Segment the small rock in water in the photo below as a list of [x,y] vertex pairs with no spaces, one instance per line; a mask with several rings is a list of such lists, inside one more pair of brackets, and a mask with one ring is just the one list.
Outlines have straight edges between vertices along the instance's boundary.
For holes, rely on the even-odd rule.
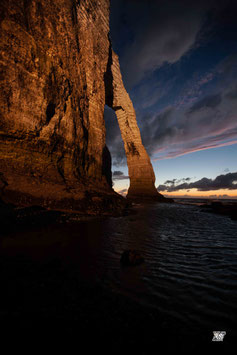
[[129,266],[138,265],[144,262],[144,258],[142,257],[140,253],[135,250],[132,250],[130,249],[123,252],[120,260],[121,264],[125,266]]

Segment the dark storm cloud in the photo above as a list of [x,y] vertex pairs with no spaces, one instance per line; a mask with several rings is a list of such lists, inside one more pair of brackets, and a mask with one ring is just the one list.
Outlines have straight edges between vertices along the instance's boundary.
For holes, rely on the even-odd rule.
[[[126,84],[130,87],[139,82],[146,74],[155,70],[160,67],[165,63],[172,64],[176,62],[193,47],[198,45],[198,37],[203,24],[209,11],[214,8],[215,12],[225,1],[219,0],[219,2],[212,0],[202,0],[189,2],[191,0],[163,0],[155,1],[143,0],[137,1],[129,0],[112,0],[112,38],[115,43],[119,43],[121,65]],[[120,35],[128,37],[128,43],[124,44],[117,38]]]
[[214,179],[209,179],[205,177],[195,182],[191,183],[172,184],[172,185],[166,183],[163,185],[158,186],[158,191],[166,191],[171,192],[180,190],[185,189],[190,189],[195,188],[199,191],[208,191],[213,190],[228,189],[230,190],[237,189],[237,172],[233,173],[229,173],[224,175],[220,175],[218,176]]

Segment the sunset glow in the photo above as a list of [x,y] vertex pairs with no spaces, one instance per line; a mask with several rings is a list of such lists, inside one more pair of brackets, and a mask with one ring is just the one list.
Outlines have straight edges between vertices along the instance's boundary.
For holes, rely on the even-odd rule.
[[[163,191],[162,192],[163,195],[167,197],[180,198],[201,198],[220,199],[220,198],[227,199],[237,199],[237,189],[235,190],[222,189],[218,190],[203,191],[199,191],[196,189],[192,189],[188,190],[181,190],[173,192]],[[127,186],[122,187],[121,184],[119,187],[115,189],[115,191],[121,194],[126,196],[126,194]]]
[[227,189],[216,190],[204,191],[199,191],[196,189],[192,189],[190,190],[181,190],[173,192],[174,193],[165,191],[164,190],[163,194],[168,197],[188,197],[193,198],[191,197],[198,198],[211,198],[209,199],[216,198],[231,198],[236,199],[237,197],[237,189],[231,191]]

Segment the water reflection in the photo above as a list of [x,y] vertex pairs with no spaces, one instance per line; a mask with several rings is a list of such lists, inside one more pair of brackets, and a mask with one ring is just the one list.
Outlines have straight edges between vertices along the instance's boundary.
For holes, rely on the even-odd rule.
[[[15,256],[12,260],[20,261],[16,257],[20,255],[37,260],[41,263],[57,262],[62,268],[66,265],[70,265],[70,270],[76,275],[92,282],[99,282],[112,290],[126,294],[138,301],[156,308],[163,314],[167,322],[177,322],[186,326],[212,328],[214,323],[216,328],[225,329],[236,326],[237,296],[236,222],[232,221],[226,217],[202,213],[197,207],[191,206],[169,205],[156,204],[158,205],[136,206],[136,214],[124,217],[96,218],[82,222],[72,221],[66,224],[60,224],[26,232],[21,232],[1,240],[1,255]],[[135,249],[141,252],[145,259],[145,263],[136,267],[126,268],[120,266],[120,259],[122,252],[127,249]]]

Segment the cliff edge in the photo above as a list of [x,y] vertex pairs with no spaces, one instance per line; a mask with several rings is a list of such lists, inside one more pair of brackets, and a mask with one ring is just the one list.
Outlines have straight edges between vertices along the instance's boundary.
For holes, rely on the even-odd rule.
[[118,59],[112,49],[109,37],[109,20],[110,0],[93,1],[89,0],[2,0],[0,12],[1,33],[0,38],[0,80],[1,84],[0,103],[0,196],[3,201],[21,206],[41,205],[47,208],[71,211],[86,211],[93,214],[124,209],[127,201],[112,189],[111,168],[111,157],[105,142],[104,104],[107,104],[115,110],[124,142],[130,177],[129,199],[147,196],[157,199],[162,198],[157,192],[154,185],[155,177],[149,157],[143,147],[133,105],[123,85]]

